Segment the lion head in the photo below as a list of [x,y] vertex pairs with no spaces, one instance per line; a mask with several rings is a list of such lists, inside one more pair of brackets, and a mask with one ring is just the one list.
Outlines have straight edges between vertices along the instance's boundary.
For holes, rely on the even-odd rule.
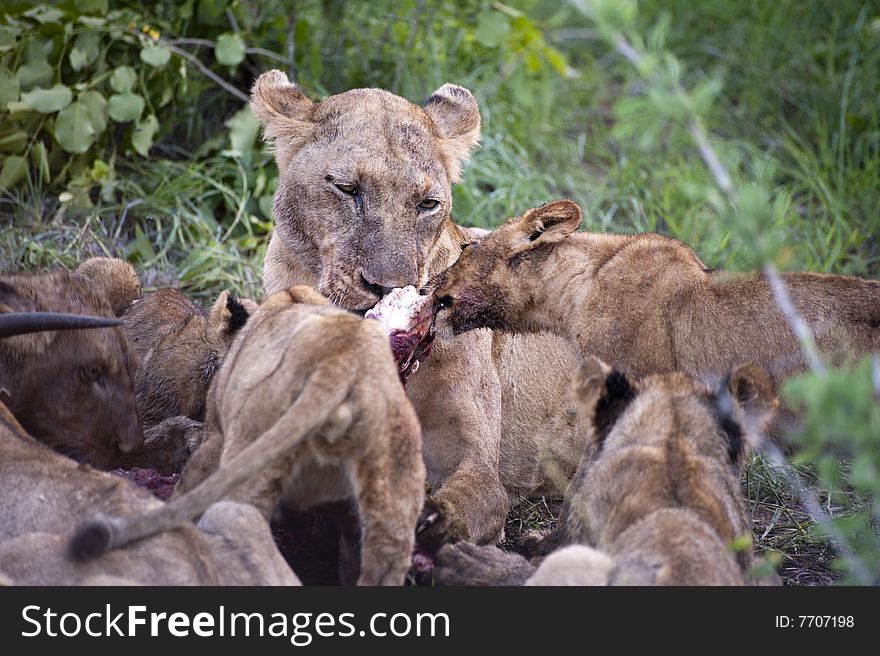
[[[468,89],[445,83],[420,107],[384,89],[354,89],[314,103],[282,73],[276,70],[261,74],[252,91],[251,109],[262,125],[265,139],[273,141],[279,172],[279,185],[274,200],[277,239],[281,240],[285,254],[311,277],[316,288],[338,305],[355,311],[370,308],[390,289],[412,285],[419,288],[449,264],[463,239],[451,220],[451,185],[459,180],[461,167],[478,140],[480,128],[479,106]],[[274,289],[267,266],[266,292]]]

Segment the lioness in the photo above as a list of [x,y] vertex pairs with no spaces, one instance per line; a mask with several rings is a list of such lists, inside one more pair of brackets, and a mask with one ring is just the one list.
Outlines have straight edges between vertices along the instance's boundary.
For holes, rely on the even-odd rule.
[[[425,479],[419,423],[399,380],[387,335],[378,322],[362,319],[336,307],[308,287],[299,286],[269,296],[242,329],[210,389],[206,419],[207,440],[188,465],[180,485],[187,491],[163,507],[142,516],[99,518],[80,527],[71,543],[71,554],[90,558],[109,549],[185,524],[223,496],[256,505],[268,519],[279,501],[297,511],[317,504],[356,498],[362,526],[360,585],[401,584],[409,567],[417,518],[422,507]],[[193,488],[190,484],[203,471],[215,472]]]
[[[137,415],[133,385],[134,357],[119,326],[92,330],[38,332],[13,336],[0,340],[0,398],[29,433],[62,453],[100,467],[108,467],[125,454],[137,450],[144,439]],[[139,282],[128,264],[117,259],[97,258],[77,271],[60,270],[31,274],[5,274],[0,277],[0,313],[50,311],[113,318],[115,308],[139,294]]]
[[[601,552],[570,551],[547,561],[544,573],[532,582],[565,583],[564,568],[574,566],[570,579],[621,585],[743,585],[744,575],[753,560],[751,548],[732,553],[730,543],[752,533],[739,481],[746,457],[758,445],[778,403],[769,374],[752,364],[739,366],[718,387],[710,388],[679,372],[652,375],[635,382],[592,357],[586,360],[578,377],[579,395],[594,421],[582,464],[573,482],[560,525],[559,545],[575,544],[590,545]],[[485,547],[447,545],[440,550],[435,574],[441,583],[466,584],[475,579],[496,584],[521,584],[535,573],[524,558]]]
[[[486,327],[522,332],[550,330],[573,340],[584,355],[593,354],[631,376],[680,370],[698,378],[718,376],[744,362],[758,362],[778,381],[804,370],[805,364],[799,341],[778,309],[768,284],[760,275],[709,271],[691,249],[672,239],[653,234],[627,235],[575,233],[581,223],[581,210],[573,201],[561,200],[533,209],[466,247],[457,263],[438,278],[434,293],[439,308],[437,324],[438,337]],[[880,351],[880,281],[812,273],[793,273],[782,276],[797,308],[815,334],[821,351],[860,354]]]
[[[451,185],[459,179],[461,167],[479,139],[480,121],[478,104],[470,92],[452,84],[443,85],[420,107],[381,89],[355,89],[314,103],[279,70],[262,74],[253,88],[251,106],[268,140],[273,142],[280,175],[274,205],[276,224],[264,262],[264,290],[267,295],[295,284],[311,285],[345,309],[364,312],[392,288],[413,285],[418,288],[455,261],[466,238],[451,219]],[[407,389],[424,431],[424,457],[433,494],[419,536],[423,544],[458,538],[490,543],[500,537],[510,497],[562,491],[577,467],[583,446],[577,406],[570,395],[569,382],[580,359],[564,340],[551,335],[518,338],[485,332],[459,336],[453,342],[435,346],[432,355],[409,380]]]

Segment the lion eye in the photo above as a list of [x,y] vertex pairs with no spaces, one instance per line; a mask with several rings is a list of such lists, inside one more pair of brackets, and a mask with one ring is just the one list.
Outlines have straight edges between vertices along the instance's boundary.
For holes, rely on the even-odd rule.
[[83,367],[80,370],[80,375],[83,380],[87,382],[96,383],[103,385],[104,381],[104,371],[100,366],[94,365]]
[[429,198],[424,200],[418,204],[418,208],[422,210],[432,210],[439,206],[440,201],[436,199]]
[[342,183],[335,183],[335,187],[344,193],[354,195],[358,192],[358,188],[356,184]]

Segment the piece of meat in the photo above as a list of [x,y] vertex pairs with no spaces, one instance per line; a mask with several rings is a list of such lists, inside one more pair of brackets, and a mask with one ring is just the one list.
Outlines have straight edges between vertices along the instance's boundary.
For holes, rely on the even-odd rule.
[[430,295],[420,295],[413,285],[402,288],[395,288],[379,301],[374,307],[365,313],[365,318],[378,320],[388,333],[393,354],[398,365],[401,380],[405,384],[408,376],[417,370],[420,363],[430,355],[434,334],[432,299]]
[[171,494],[179,478],[179,474],[175,474],[168,476],[161,475],[153,469],[139,468],[138,467],[127,470],[120,469],[112,470],[110,473],[130,481],[135,484],[148,490],[154,495],[163,501],[167,501]]

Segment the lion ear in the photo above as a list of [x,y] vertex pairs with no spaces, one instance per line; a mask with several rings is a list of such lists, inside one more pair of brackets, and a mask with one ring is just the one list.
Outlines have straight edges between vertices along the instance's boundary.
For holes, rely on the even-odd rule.
[[588,357],[584,361],[575,377],[575,397],[582,404],[585,414],[593,417],[593,432],[592,439],[597,450],[601,448],[605,439],[613,426],[635,396],[636,390],[625,375],[595,357]]
[[543,205],[528,211],[521,217],[513,220],[517,234],[515,241],[518,247],[515,251],[520,252],[539,246],[560,243],[579,228],[582,220],[582,211],[576,203],[568,199],[564,199]]
[[129,305],[141,295],[141,282],[133,267],[126,261],[116,258],[94,257],[85,261],[76,269],[74,273],[88,278],[92,285],[110,304],[116,316],[120,316]]
[[477,145],[480,134],[480,117],[478,103],[470,91],[462,87],[447,83],[435,91],[425,103],[424,110],[433,121],[442,139],[441,148],[451,183],[458,182],[460,178],[461,166],[467,160],[472,149]]
[[254,302],[248,299],[239,299],[227,291],[223,291],[218,297],[211,309],[208,316],[208,326],[219,336],[227,339],[233,337],[245,324],[257,307]]
[[[773,418],[779,403],[774,383],[766,370],[756,364],[745,364],[739,366],[730,373],[717,396],[722,425],[730,443],[729,448],[731,459],[736,462],[744,453],[759,447],[765,432]],[[730,412],[730,399],[739,409],[739,425],[734,427],[734,414]]]
[[604,391],[605,387],[605,378],[611,370],[604,362],[595,357],[590,356],[584,359],[574,378],[575,398],[592,413],[597,401]]
[[295,83],[291,83],[283,72],[276,70],[271,70],[262,74],[256,81],[252,89],[250,107],[253,114],[263,126],[263,135],[265,140],[275,140],[277,146],[287,146],[299,144],[309,135],[314,125],[311,116],[314,104]]

